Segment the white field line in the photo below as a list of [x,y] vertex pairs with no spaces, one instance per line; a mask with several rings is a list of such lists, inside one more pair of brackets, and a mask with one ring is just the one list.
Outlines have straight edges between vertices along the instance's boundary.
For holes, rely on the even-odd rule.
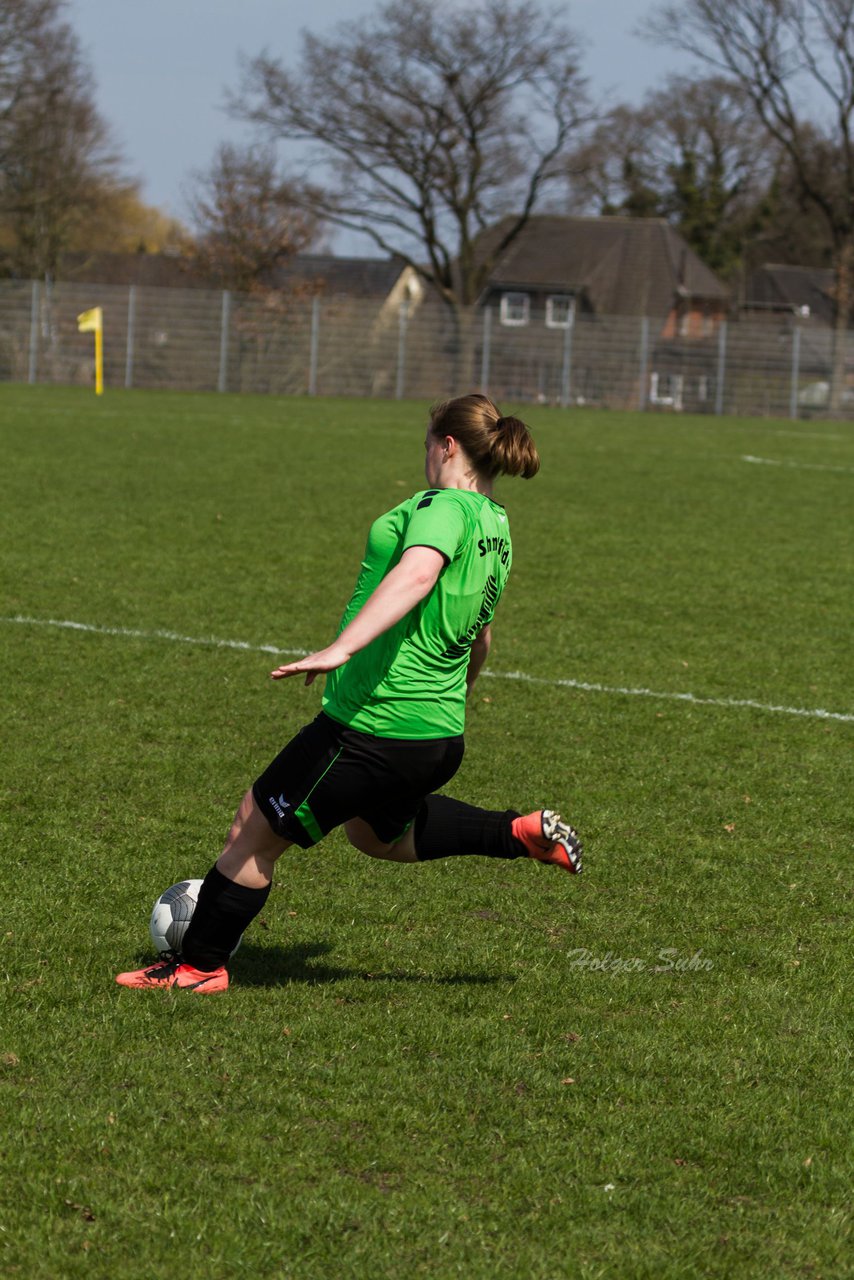
[[849,437],[842,434],[821,432],[801,431],[790,429],[770,428],[766,428],[771,434],[782,435],[797,438],[806,441],[816,440],[816,439],[840,441],[849,439]]
[[[698,696],[689,692],[662,692],[645,688],[612,686],[566,678],[553,679],[535,676],[522,672],[499,672],[483,669],[481,676],[493,679],[509,680],[553,688],[566,688],[586,692],[653,699],[727,708],[749,708],[765,712],[849,723],[854,722],[854,714],[763,703],[752,699],[716,698]],[[212,638],[189,637],[167,630],[143,630],[102,626],[66,620],[40,619],[17,615],[0,617],[0,623],[63,629],[95,634],[145,640],[164,640],[177,643],[280,656],[306,656],[308,650]]]
[[503,679],[517,680],[527,683],[569,688],[589,692],[677,701],[698,705],[740,708],[752,708],[766,712],[854,723],[854,714],[833,712],[822,709],[810,709],[763,703],[753,699],[714,698],[698,696],[688,692],[662,692],[644,688],[611,686],[562,678],[554,679],[540,678],[520,672],[498,673],[485,670],[480,674]]
[[775,460],[747,455],[742,455],[740,460],[749,463],[803,470],[810,470],[854,474],[854,468],[850,467],[818,464],[800,463],[792,461]]
[[310,650],[278,647],[271,645],[254,645],[247,642],[226,640],[211,637],[207,638],[190,637],[166,630],[143,630],[95,625],[66,620],[39,619],[22,616],[0,617],[0,623],[5,623],[56,628],[117,637],[146,640],[164,640],[177,643],[250,652],[262,652],[277,656],[307,656]]

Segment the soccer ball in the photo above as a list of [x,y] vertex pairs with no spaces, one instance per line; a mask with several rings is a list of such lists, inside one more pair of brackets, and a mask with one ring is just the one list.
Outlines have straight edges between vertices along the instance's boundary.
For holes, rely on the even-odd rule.
[[200,878],[182,881],[173,885],[160,895],[153,907],[150,922],[150,935],[158,953],[179,952],[186,931],[195,909],[199,891],[203,882]]
[[[184,936],[196,906],[199,891],[203,882],[200,878],[181,881],[171,886],[155,901],[150,920],[150,936],[159,954],[176,953],[180,951]],[[240,945],[239,941],[231,954],[233,955]]]

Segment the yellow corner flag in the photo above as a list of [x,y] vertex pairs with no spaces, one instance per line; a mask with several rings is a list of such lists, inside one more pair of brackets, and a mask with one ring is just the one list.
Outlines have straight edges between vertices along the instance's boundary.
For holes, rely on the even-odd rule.
[[77,318],[79,332],[95,332],[95,356],[96,394],[101,395],[103,391],[103,309],[99,306],[79,314]]

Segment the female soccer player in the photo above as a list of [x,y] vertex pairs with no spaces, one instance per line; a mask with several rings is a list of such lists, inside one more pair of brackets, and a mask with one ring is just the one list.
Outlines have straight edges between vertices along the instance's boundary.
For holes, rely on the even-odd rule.
[[228,989],[226,963],[244,931],[266,903],[276,860],[292,843],[308,849],[341,824],[352,846],[373,857],[407,863],[460,855],[532,858],[580,873],[582,847],[575,831],[554,812],[487,811],[435,793],[454,776],[463,758],[465,702],[490,649],[490,624],[510,572],[512,552],[507,514],[491,495],[498,474],[535,476],[541,463],[528,427],[515,417],[503,417],[486,395],[470,394],[433,407],[425,443],[427,488],[378,518],[371,527],[361,571],[335,640],[328,647],[270,673],[277,680],[303,674],[309,686],[321,672],[328,675],[320,714],[285,747],[244,796],[220,858],[207,874],[180,955],[117,977],[118,984],[134,988],[175,986],[207,994]]

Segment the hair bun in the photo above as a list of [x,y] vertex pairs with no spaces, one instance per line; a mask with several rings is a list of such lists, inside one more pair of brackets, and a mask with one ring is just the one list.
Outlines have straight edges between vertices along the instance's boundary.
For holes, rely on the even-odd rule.
[[430,431],[433,436],[451,435],[455,438],[479,475],[491,478],[499,474],[520,475],[527,479],[536,474],[540,465],[539,456],[527,426],[518,417],[501,415],[492,401],[481,393],[474,393],[434,405],[430,412]]

